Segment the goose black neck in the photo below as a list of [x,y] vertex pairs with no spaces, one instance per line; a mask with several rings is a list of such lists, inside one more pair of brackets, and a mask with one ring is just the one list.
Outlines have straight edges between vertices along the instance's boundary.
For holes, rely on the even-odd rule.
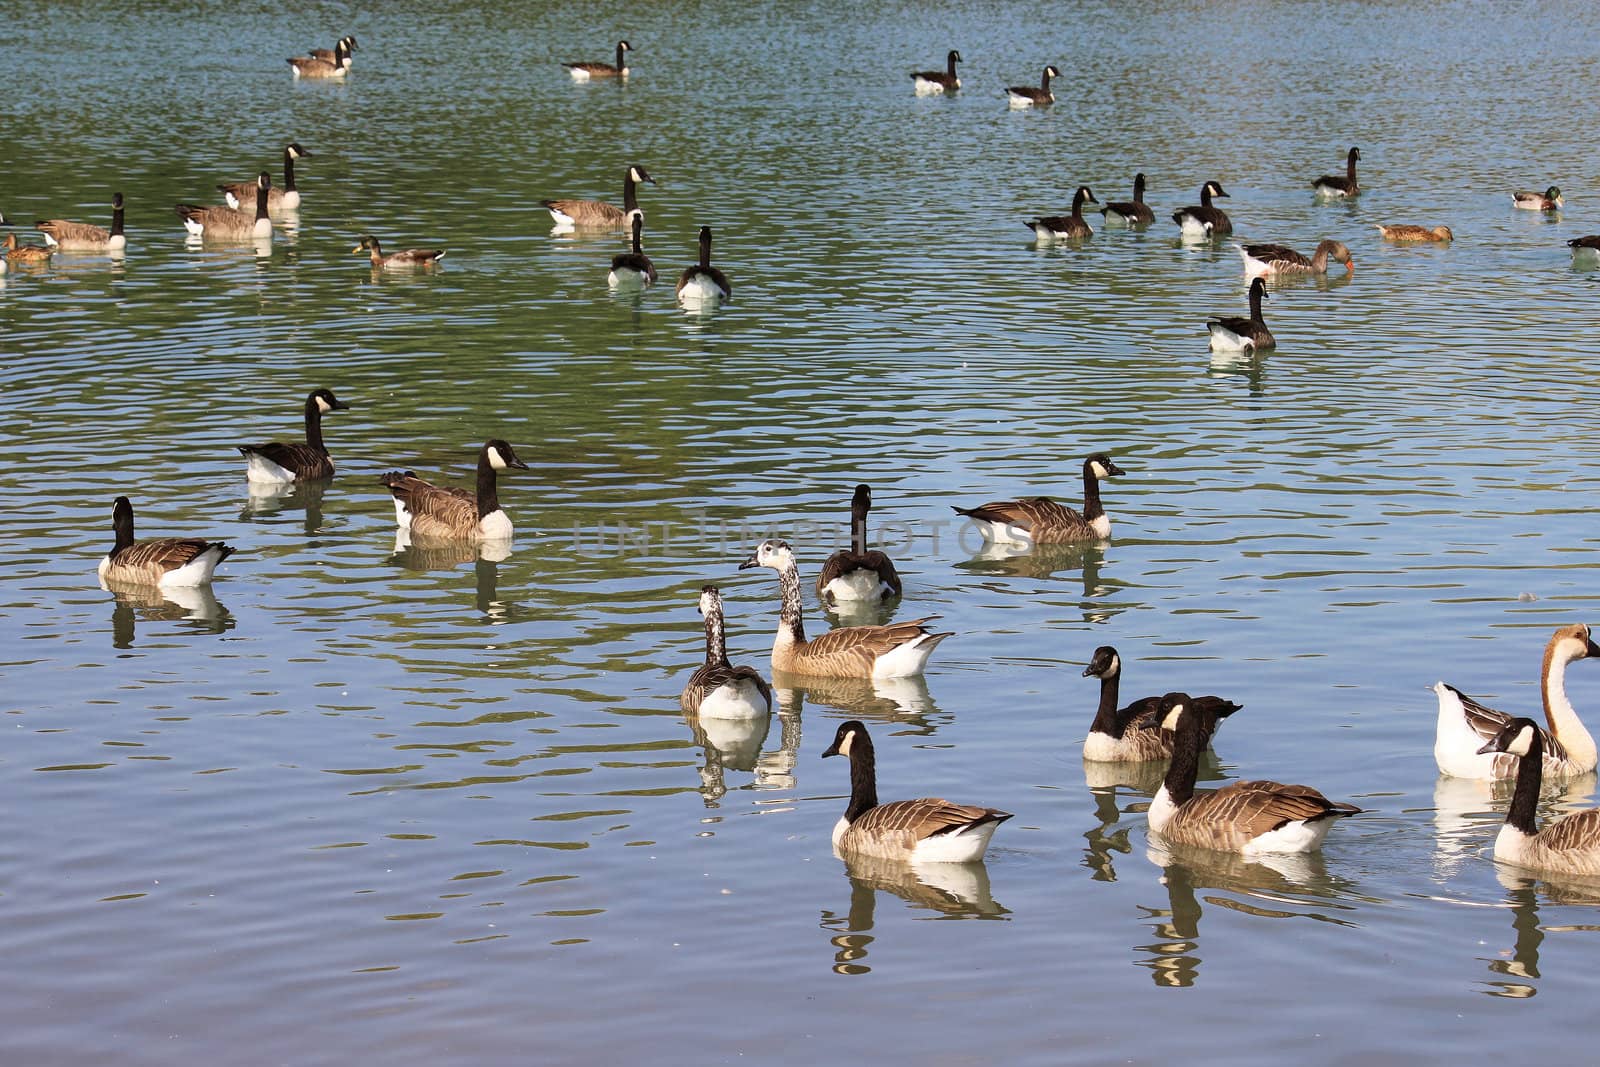
[[851,740],[848,757],[851,769],[851,796],[849,805],[845,813],[845,820],[852,823],[869,811],[878,806],[875,777],[875,752],[870,738],[863,729],[854,734]]
[[1041,75],[1041,89],[1048,94],[1050,86],[1050,80],[1051,76],[1047,68]]
[[477,504],[477,512],[480,520],[500,509],[497,494],[497,473],[489,458],[486,448],[478,461],[476,494]]
[[795,643],[803,644],[806,640],[803,628],[802,599],[800,580],[797,567],[791,564],[778,572],[780,587],[781,602],[779,626],[788,629]]
[[1120,740],[1123,731],[1119,729],[1116,716],[1120,685],[1120,668],[1101,678],[1099,706],[1091,727],[1091,732],[1104,733]]
[[1200,196],[1201,206],[1208,208],[1212,206],[1212,198],[1210,190],[1210,185],[1209,183],[1202,188]]
[[326,454],[321,428],[322,411],[318,403],[317,397],[313,395],[307,399],[305,409],[305,431],[308,445],[319,452]]
[[113,523],[115,542],[113,550],[114,554],[132,545],[135,541],[133,512],[130,505],[119,504],[114,507]]
[[625,60],[624,61],[625,51],[623,46],[620,42],[616,49],[616,60],[615,64],[616,68],[619,72],[623,69]]
[[1164,779],[1164,786],[1172,802],[1176,805],[1182,805],[1194,795],[1198,771],[1199,758],[1203,740],[1200,721],[1192,708],[1187,708],[1180,716],[1174,736],[1172,759]]
[[957,53],[953,50],[948,54],[947,61],[947,72],[953,79],[956,75]]
[[711,666],[728,666],[726,649],[723,613],[719,606],[706,614],[704,622],[706,641],[706,665]]
[[1264,285],[1253,283],[1249,295],[1250,318],[1256,324],[1265,325],[1262,311],[1262,300],[1264,293]]
[[634,218],[634,224],[632,228],[631,248],[633,255],[642,255],[642,221],[641,216],[636,215]]
[[1347,158],[1347,177],[1352,189],[1356,184],[1356,163],[1358,154],[1356,149],[1352,148]]
[[1086,461],[1083,472],[1084,488],[1084,505],[1083,514],[1084,518],[1091,521],[1103,515],[1104,511],[1100,496],[1099,479],[1096,475],[1091,461]]
[[114,205],[110,235],[114,237],[124,235],[124,206],[122,201],[118,200]]
[[1086,199],[1086,196],[1081,186],[1075,193],[1073,198],[1072,205],[1071,214],[1074,219],[1082,219],[1082,209]]
[[1145,174],[1141,173],[1136,176],[1134,184],[1133,199],[1134,203],[1143,203],[1146,184]]
[[256,212],[255,217],[257,221],[267,219],[269,215],[270,186],[262,187],[258,182]]
[[1534,729],[1528,753],[1519,759],[1514,791],[1506,820],[1507,824],[1528,835],[1537,833],[1536,810],[1542,783],[1543,739],[1539,731]]
[[851,549],[854,554],[859,555],[865,553],[867,544],[866,521],[869,508],[865,500],[853,500],[851,511]]
[[290,149],[286,148],[284,154],[284,188],[286,192],[296,190],[294,167],[294,156]]
[[702,231],[699,240],[699,254],[698,265],[701,270],[708,270],[710,266],[711,237],[708,231]]
[[624,193],[624,211],[630,213],[636,211],[638,206],[636,193],[637,185],[631,168],[625,178]]

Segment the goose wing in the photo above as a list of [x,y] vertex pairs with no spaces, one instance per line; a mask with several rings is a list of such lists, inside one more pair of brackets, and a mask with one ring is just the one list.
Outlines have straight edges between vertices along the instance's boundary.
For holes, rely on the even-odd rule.
[[[1510,714],[1487,706],[1446,683],[1442,683],[1459,701],[1463,717],[1470,730],[1486,743],[1497,735],[1514,717]],[[1541,727],[1540,731],[1544,747],[1544,760],[1547,767],[1553,762],[1563,762],[1569,758],[1565,748],[1549,731]],[[1506,769],[1506,776],[1511,776],[1515,758],[1502,753],[1495,756],[1496,773],[1499,774],[1502,763]]]
[[874,571],[884,583],[890,586],[891,595],[899,596],[902,591],[902,585],[893,563],[886,554],[878,550],[870,550],[859,554],[849,550],[839,550],[828,557],[823,566],[817,582],[817,590],[823,590],[834,580],[859,569]]
[[233,551],[228,546],[198,538],[165,537],[142,540],[110,554],[113,566],[119,568],[142,569],[157,573],[179,569],[188,564],[212,547],[224,548],[225,554]]
[[1265,243],[1263,244],[1247,244],[1243,246],[1246,253],[1253,259],[1276,266],[1287,265],[1310,267],[1311,259],[1287,246]]
[[271,442],[253,446],[237,446],[241,454],[247,457],[257,455],[301,477],[312,479],[333,476],[333,466],[326,452],[317,449],[306,443]]
[[1552,852],[1580,851],[1592,851],[1600,849],[1600,809],[1588,809],[1571,814],[1545,827],[1538,835],[1538,841],[1544,848]]
[[595,200],[556,199],[541,201],[541,205],[553,213],[568,217],[576,225],[609,226],[621,226],[627,221],[627,215],[623,210],[605,202]]
[[850,832],[869,835],[880,840],[898,839],[898,844],[909,850],[920,841],[937,836],[961,832],[991,822],[999,822],[1011,817],[1009,813],[986,807],[957,804],[941,798],[920,798],[893,802],[873,807],[850,824]]
[[797,669],[807,673],[820,673],[856,676],[869,676],[876,661],[901,646],[925,637],[935,642],[942,640],[950,634],[933,634],[926,625],[937,615],[887,625],[847,627],[832,630],[808,642],[805,647],[803,664]]
[[958,513],[976,519],[1004,524],[1028,531],[1036,535],[1051,531],[1086,529],[1089,525],[1077,510],[1046,497],[1021,497],[1014,500],[990,502],[971,509],[955,508]]
[[110,232],[95,225],[65,220],[54,219],[36,221],[35,228],[56,244],[76,243],[81,244],[104,244],[110,241]]
[[1348,804],[1333,802],[1311,787],[1284,784],[1268,780],[1238,781],[1215,791],[1197,793],[1182,807],[1164,832],[1191,842],[1235,852],[1250,842],[1291,822],[1308,821],[1357,813],[1360,809]]
[[436,486],[410,472],[391,472],[382,476],[382,480],[396,500],[400,501],[412,516],[413,532],[420,535],[471,531],[478,523],[476,497],[473,492],[461,488]]
[[768,704],[772,704],[772,695],[770,686],[758,671],[748,666],[735,666],[724,664],[704,664],[692,674],[680,697],[680,706],[685,710],[697,709],[708,695],[724,685],[746,681],[751,681]]

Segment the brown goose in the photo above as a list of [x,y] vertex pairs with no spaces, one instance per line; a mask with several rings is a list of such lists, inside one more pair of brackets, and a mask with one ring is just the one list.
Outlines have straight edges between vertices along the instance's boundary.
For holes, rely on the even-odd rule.
[[701,227],[698,239],[699,256],[697,264],[685,268],[679,278],[676,288],[676,297],[679,303],[691,307],[719,304],[731,298],[731,284],[723,272],[710,264],[712,233],[710,227]]
[[342,41],[335,46],[333,59],[329,60],[312,56],[288,58],[286,62],[291,66],[294,78],[321,79],[344,78],[349,71],[349,47]]
[[252,213],[246,213],[224,206],[201,206],[182,204],[176,205],[176,210],[190,235],[207,240],[241,241],[271,239],[273,231],[269,213],[270,174],[262,171],[257,180],[258,196]]
[[[298,158],[309,158],[312,154],[295,141],[285,147],[283,159],[284,185],[281,189],[275,186],[271,187],[268,194],[268,212],[297,209],[301,204],[301,196],[296,186],[294,163]],[[229,207],[254,215],[256,209],[257,181],[246,181],[217,185]]]
[[36,265],[48,263],[53,251],[46,246],[32,245],[19,245],[15,233],[8,233],[3,244],[5,260],[12,264],[25,265]]
[[1247,244],[1235,246],[1243,257],[1246,274],[1251,277],[1275,274],[1326,274],[1330,259],[1342,263],[1348,272],[1354,270],[1353,256],[1342,242],[1330,239],[1319,242],[1312,257],[1308,257],[1286,246],[1275,244]]
[[1559,187],[1552,185],[1543,193],[1527,190],[1517,190],[1512,194],[1514,207],[1521,209],[1548,212],[1559,210],[1564,204],[1564,198]]
[[633,218],[631,228],[631,251],[613,256],[607,284],[612,288],[642,288],[654,284],[657,279],[657,272],[651,260],[642,252],[642,215],[636,214]]
[[342,62],[347,69],[353,65],[352,53],[358,48],[357,39],[352,35],[343,36],[333,49],[323,48],[314,48],[309,51],[309,57],[331,63],[340,61],[339,45],[343,46]]
[[1399,242],[1453,242],[1453,233],[1448,226],[1427,227],[1411,224],[1375,224],[1381,235],[1388,240]]
[[834,677],[902,678],[921,674],[932,651],[952,633],[934,633],[925,626],[937,615],[881,626],[840,627],[808,642],[804,632],[800,579],[791,548],[786,541],[770,539],[762,542],[740,568],[767,567],[778,573],[782,606],[771,659],[773,669],[808,675]]
[[637,185],[642,182],[657,183],[642,166],[634,165],[629,167],[625,174],[623,193],[624,206],[620,209],[605,202],[593,200],[559,199],[541,201],[542,206],[548,210],[558,231],[577,229],[625,229],[631,226],[631,219],[636,215],[642,215],[637,202]]
[[99,564],[98,575],[102,585],[108,587],[112,584],[163,587],[194,587],[210,582],[216,566],[236,550],[222,542],[193,538],[167,537],[135,541],[133,508],[127,496],[118,496],[113,506],[114,547]]
[[753,718],[769,714],[772,706],[771,689],[758,671],[748,666],[731,666],[726,653],[723,606],[719,588],[707,584],[701,591],[699,609],[704,621],[706,644],[705,662],[691,676],[680,696],[680,705],[683,710],[714,718]]
[[1108,224],[1118,222],[1127,226],[1144,225],[1154,222],[1154,211],[1143,201],[1146,188],[1146,175],[1141,171],[1135,177],[1133,187],[1133,199],[1128,202],[1109,202],[1102,206],[1102,213]]
[[1207,181],[1202,187],[1200,194],[1201,205],[1185,207],[1174,213],[1172,218],[1180,226],[1183,237],[1193,239],[1204,239],[1232,234],[1231,220],[1225,212],[1212,206],[1212,197],[1229,197],[1217,181]]
[[1083,217],[1082,210],[1085,203],[1099,203],[1088,186],[1079,186],[1074,194],[1070,216],[1043,217],[1025,222],[1026,226],[1034,231],[1037,242],[1046,243],[1084,238],[1093,234],[1093,229]]
[[1013,108],[1023,108],[1049,105],[1055,101],[1050,86],[1051,79],[1061,75],[1055,66],[1051,65],[1044,68],[1039,87],[1023,86],[1011,86],[1006,89],[1009,106]]
[[632,46],[625,39],[617,44],[614,65],[601,62],[588,62],[562,63],[573,79],[580,82],[587,81],[593,78],[627,78],[631,70],[625,65],[625,53],[632,50]]
[[1511,720],[1479,750],[1484,753],[1502,754],[1517,763],[1516,784],[1506,819],[1495,840],[1494,855],[1498,861],[1555,874],[1588,877],[1600,875],[1600,810],[1590,808],[1569,814],[1539,830],[1536,820],[1545,762],[1545,734],[1531,719],[1517,718]]
[[324,444],[321,429],[321,417],[328,411],[349,409],[350,405],[341,401],[327,388],[318,388],[308,395],[304,408],[306,442],[276,442],[247,446],[236,446],[247,461],[247,481],[258,484],[285,484],[331,478],[334,474],[334,465]]
[[385,255],[377,238],[369,234],[361,237],[359,245],[352,249],[352,254],[368,253],[372,268],[386,270],[415,270],[433,268],[446,254],[446,250],[411,248]]
[[418,540],[504,541],[512,536],[512,523],[498,502],[496,472],[507,468],[528,470],[505,440],[491,439],[484,444],[479,454],[476,493],[462,488],[436,486],[418,477],[411,471],[385,473],[380,479],[394,497],[397,524]]
[[1359,149],[1353,146],[1348,150],[1346,174],[1342,176],[1323,175],[1315,179],[1312,184],[1316,195],[1321,197],[1336,198],[1355,196],[1361,191],[1357,181],[1356,163],[1361,158]]
[[1333,802],[1311,787],[1264,780],[1234,782],[1215,791],[1195,790],[1199,759],[1206,728],[1202,713],[1193,707],[1186,693],[1170,693],[1163,697],[1159,713],[1163,728],[1174,733],[1172,763],[1148,810],[1149,829],[1170,842],[1245,854],[1310,852],[1319,848],[1334,820],[1361,812],[1351,804]]
[[57,219],[36,221],[34,228],[43,234],[47,245],[67,252],[106,252],[123,250],[126,245],[124,229],[124,201],[122,192],[115,192],[112,199],[112,222],[110,231],[90,224]]
[[[1084,744],[1083,759],[1100,762],[1138,762],[1169,759],[1172,754],[1172,735],[1161,729],[1159,712],[1162,698],[1153,696],[1139,699],[1118,709],[1121,662],[1117,650],[1111,646],[1102,646],[1096,649],[1090,664],[1083,671],[1083,677],[1098,677],[1101,681],[1100,703]],[[1191,699],[1207,731],[1202,748],[1209,746],[1215,730],[1222,720],[1243,706],[1216,696],[1200,696]]]
[[1266,326],[1262,317],[1262,301],[1267,297],[1264,279],[1258,276],[1252,279],[1249,291],[1250,317],[1229,316],[1208,320],[1206,324],[1210,335],[1210,349],[1217,351],[1259,351],[1275,347],[1275,339]]
[[879,550],[867,548],[866,519],[872,503],[871,488],[861,483],[855,488],[851,505],[851,548],[835,551],[824,563],[816,583],[818,597],[824,604],[832,606],[836,601],[878,601],[901,595],[903,587],[893,563],[886,554]]
[[986,541],[1025,544],[1054,544],[1078,541],[1105,540],[1110,537],[1111,523],[1101,503],[1099,484],[1101,479],[1125,474],[1105,453],[1096,452],[1083,461],[1084,507],[1082,513],[1046,497],[1028,497],[987,503],[974,508],[951,507],[959,514],[970,518]]
[[874,749],[864,723],[854,719],[839,725],[833,743],[821,756],[847,756],[851,769],[851,797],[845,812],[833,829],[832,841],[837,852],[934,863],[966,863],[981,860],[996,827],[1013,815],[993,808],[959,804],[931,797],[880,804],[877,798]]
[[910,73],[917,95],[928,95],[954,92],[960,89],[961,83],[956,71],[957,63],[963,61],[959,51],[952,49],[947,53],[947,71],[920,71]]

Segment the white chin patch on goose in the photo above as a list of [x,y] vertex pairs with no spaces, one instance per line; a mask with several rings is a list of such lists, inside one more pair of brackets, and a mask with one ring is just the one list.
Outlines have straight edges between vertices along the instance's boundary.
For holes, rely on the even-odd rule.
[[497,448],[491,447],[487,451],[490,464],[493,469],[505,469],[507,464]]

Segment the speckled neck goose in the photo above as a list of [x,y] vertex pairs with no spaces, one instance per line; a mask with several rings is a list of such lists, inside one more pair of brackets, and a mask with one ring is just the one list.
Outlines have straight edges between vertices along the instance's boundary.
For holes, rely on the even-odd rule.
[[688,306],[700,306],[724,302],[731,298],[731,285],[724,273],[710,264],[712,233],[710,227],[701,227],[698,239],[698,264],[683,269],[676,286],[676,297],[679,303]]
[[[1596,743],[1576,713],[1566,693],[1564,678],[1569,663],[1600,655],[1586,624],[1578,623],[1557,629],[1547,644],[1541,667],[1541,692],[1548,730],[1543,739],[1544,774],[1557,778],[1567,778],[1595,771],[1597,764]],[[1442,681],[1433,686],[1439,702],[1434,755],[1441,773],[1456,777],[1480,779],[1507,779],[1515,773],[1515,761],[1507,756],[1484,754],[1482,744],[1496,735],[1512,718],[1510,714],[1489,708]]]
[[1353,271],[1353,259],[1347,247],[1341,242],[1329,239],[1321,241],[1310,258],[1286,246],[1275,244],[1246,244],[1237,246],[1243,259],[1246,273],[1250,277],[1275,274],[1326,274],[1330,258],[1345,265],[1347,271]]
[[625,174],[623,193],[624,206],[621,210],[603,201],[569,199],[545,200],[540,203],[549,211],[557,230],[586,229],[625,229],[631,226],[632,217],[642,214],[637,201],[637,187],[640,182],[657,183],[642,166],[629,166]]
[[866,519],[871,507],[871,488],[863,483],[855,488],[851,505],[851,548],[834,552],[824,563],[816,584],[819,600],[830,606],[839,601],[878,601],[901,595],[902,585],[893,563],[884,552],[867,548]]
[[13,264],[27,265],[47,264],[53,252],[49,247],[37,245],[19,245],[15,233],[7,233],[4,242],[4,259]]
[[1215,791],[1196,791],[1195,786],[1204,732],[1202,718],[1185,693],[1171,693],[1162,698],[1160,714],[1163,728],[1174,733],[1172,760],[1164,780],[1148,810],[1149,829],[1171,842],[1245,854],[1310,852],[1318,849],[1334,821],[1362,810],[1350,804],[1333,802],[1311,787],[1264,780],[1234,782]]
[[642,252],[642,215],[635,213],[631,226],[631,251],[613,256],[607,284],[612,288],[642,288],[654,284],[657,279],[657,271],[649,257]]
[[224,206],[201,206],[181,204],[175,207],[189,234],[208,240],[271,240],[273,229],[269,214],[271,180],[268,172],[262,172],[257,179],[258,196],[252,213],[246,213]]
[[680,705],[683,710],[714,718],[753,718],[769,714],[772,706],[771,689],[757,670],[747,666],[732,667],[726,655],[723,606],[719,588],[707,584],[701,591],[698,608],[704,620],[706,643],[705,663],[693,673],[680,696]]
[[800,579],[792,550],[786,541],[770,539],[762,542],[740,568],[766,567],[778,573],[782,606],[772,652],[772,669],[817,676],[840,677],[902,678],[921,674],[932,651],[952,633],[934,633],[925,625],[937,615],[881,626],[839,627],[809,642],[804,634]]
[[498,541],[511,538],[513,531],[511,521],[499,504],[497,492],[497,472],[507,468],[528,470],[505,440],[491,439],[483,445],[478,458],[476,493],[462,488],[436,486],[418,477],[411,471],[388,472],[379,478],[394,497],[397,524],[420,540]]
[[35,221],[35,229],[42,233],[47,245],[68,252],[102,252],[123,250],[126,245],[124,229],[124,200],[122,192],[115,192],[112,199],[112,222],[110,231],[90,224],[57,219]]
[[1074,194],[1070,216],[1043,217],[1026,221],[1025,225],[1034,231],[1037,241],[1045,243],[1089,237],[1094,231],[1083,217],[1082,210],[1085,203],[1099,203],[1088,186],[1079,186]]
[[1592,808],[1571,813],[1540,830],[1536,821],[1545,763],[1545,735],[1531,719],[1517,718],[1510,720],[1479,750],[1486,754],[1500,754],[1497,758],[1510,758],[1516,765],[1516,784],[1504,824],[1495,839],[1494,854],[1497,861],[1554,874],[1584,876],[1600,875],[1600,810]]
[[1082,513],[1046,497],[1030,497],[990,502],[970,509],[952,505],[956,513],[968,517],[986,541],[1019,544],[1049,544],[1108,539],[1111,531],[1111,522],[1101,503],[1099,483],[1102,479],[1125,474],[1105,453],[1093,453],[1083,461],[1084,507]]
[[236,446],[247,461],[247,481],[259,484],[282,484],[331,478],[334,474],[334,465],[324,444],[321,429],[321,417],[328,411],[349,409],[350,405],[337,399],[331,390],[319,387],[308,395],[304,408],[306,441],[289,443],[277,442],[247,446]]
[[1558,210],[1565,204],[1560,188],[1552,185],[1543,193],[1526,190],[1518,190],[1512,193],[1515,208],[1547,212]]
[[1209,238],[1232,234],[1231,220],[1225,212],[1212,206],[1212,197],[1230,197],[1217,181],[1207,181],[1202,187],[1200,194],[1201,205],[1182,208],[1171,216],[1180,227],[1183,236],[1193,238]]
[[1006,89],[1009,106],[1013,108],[1021,108],[1050,105],[1055,101],[1050,86],[1051,79],[1060,76],[1058,69],[1051,65],[1044,68],[1039,87],[1023,86],[1011,86]]
[[[298,158],[309,158],[312,154],[297,143],[291,143],[285,147],[283,156],[284,184],[281,189],[275,186],[271,187],[268,193],[268,212],[297,209],[301,204],[301,196],[296,186],[294,163]],[[247,181],[217,185],[229,207],[252,214],[256,211],[257,181]]]
[[951,49],[947,56],[947,70],[943,72],[935,71],[925,71],[911,72],[910,77],[914,80],[915,92],[920,95],[954,92],[962,86],[957,73],[956,65],[963,60],[958,50]]
[[1411,224],[1375,224],[1383,239],[1399,242],[1453,242],[1453,233],[1448,226],[1427,227]]
[[1356,163],[1361,158],[1359,149],[1353,146],[1348,150],[1346,173],[1343,177],[1330,175],[1323,175],[1311,182],[1315,192],[1319,197],[1338,198],[1359,195],[1360,189],[1357,179]]
[[310,50],[309,57],[331,63],[342,61],[339,46],[343,46],[342,62],[347,69],[353,66],[353,58],[352,54],[358,47],[357,39],[352,35],[346,35],[339,40],[334,49],[322,48],[315,48]]
[[358,245],[352,249],[352,254],[367,253],[373,268],[393,271],[427,269],[437,265],[448,252],[442,249],[409,248],[385,255],[378,239],[369,234],[362,236]]
[[627,78],[631,70],[625,65],[625,55],[633,47],[625,40],[617,43],[614,64],[608,64],[601,62],[578,62],[561,64],[566,68],[573,79],[580,82],[587,81],[593,78]]
[[1591,257],[1600,256],[1600,235],[1593,235],[1572,239],[1567,242],[1568,247],[1572,249],[1573,257]]
[[1210,335],[1210,348],[1217,351],[1259,351],[1275,347],[1275,339],[1264,323],[1262,315],[1262,301],[1267,297],[1264,280],[1258,276],[1252,279],[1249,291],[1249,302],[1250,314],[1248,318],[1229,316],[1208,320],[1206,324]]
[[236,550],[222,542],[195,538],[167,537],[135,541],[133,508],[127,496],[118,496],[113,505],[114,547],[99,564],[98,575],[103,587],[115,584],[174,588],[199,586],[211,581],[216,566]]
[[285,60],[291,67],[295,78],[319,79],[344,78],[349,71],[349,47],[342,41],[335,45],[334,56],[331,60],[310,56],[289,58]]
[[[1138,762],[1167,759],[1172,755],[1173,735],[1160,727],[1161,697],[1151,696],[1139,699],[1122,708],[1118,708],[1121,662],[1117,650],[1111,646],[1100,646],[1083,672],[1084,677],[1098,677],[1101,681],[1099,705],[1084,745],[1083,759],[1100,762]],[[1192,697],[1192,706],[1199,714],[1205,733],[1201,749],[1207,748],[1221,720],[1241,709],[1242,705],[1214,696]]]
[[1146,176],[1142,171],[1134,178],[1132,200],[1127,202],[1109,202],[1103,205],[1102,214],[1108,224],[1120,223],[1127,226],[1146,225],[1154,221],[1154,211],[1143,201],[1146,188]]
[[839,725],[832,745],[822,753],[823,758],[840,755],[848,757],[851,770],[851,797],[845,812],[833,829],[832,842],[838,852],[925,862],[962,863],[980,861],[997,826],[1013,815],[993,808],[956,804],[940,798],[924,798],[879,804],[876,790],[874,749],[865,725],[856,719]]

